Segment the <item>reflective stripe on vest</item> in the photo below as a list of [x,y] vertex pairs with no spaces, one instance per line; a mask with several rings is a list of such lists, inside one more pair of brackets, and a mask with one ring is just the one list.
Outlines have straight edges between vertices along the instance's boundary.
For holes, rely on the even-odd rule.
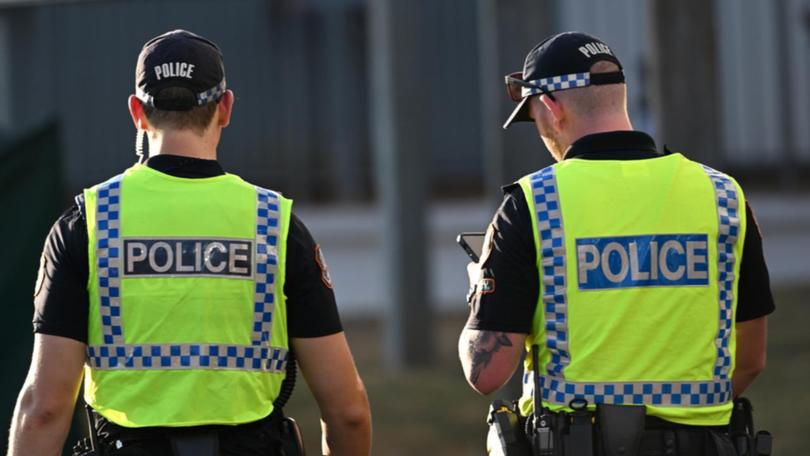
[[718,256],[719,312],[719,329],[715,342],[717,349],[717,358],[714,370],[714,379],[719,380],[728,380],[732,359],[729,349],[729,341],[731,333],[734,295],[734,272],[736,260],[733,249],[739,235],[740,221],[738,210],[739,202],[735,185],[727,176],[705,165],[703,167],[712,182],[716,198],[719,231],[717,248]]
[[[548,403],[566,405],[574,398],[585,398],[590,404],[603,403],[610,404],[672,406],[678,407],[719,405],[730,401],[732,393],[729,372],[732,360],[729,348],[732,324],[735,258],[733,248],[740,232],[739,201],[735,184],[723,174],[705,166],[704,170],[710,179],[714,188],[719,225],[718,246],[718,330],[715,340],[717,350],[713,378],[707,381],[665,382],[640,381],[636,382],[582,382],[570,381],[565,378],[565,369],[570,363],[567,311],[565,234],[554,167],[547,167],[530,176],[541,258],[540,268],[543,291],[542,298],[545,322],[546,344],[551,356],[541,380],[541,398]],[[531,390],[533,383],[532,372],[526,372],[523,379],[524,385]]]
[[567,323],[566,262],[565,239],[556,180],[554,176],[554,168],[548,167],[534,174],[531,178],[540,244],[543,291],[542,299],[545,317],[546,343],[551,355],[547,370],[547,375],[563,377],[564,368],[570,363],[570,356],[568,352]]
[[99,185],[97,193],[96,218],[96,250],[100,316],[103,345],[87,346],[88,364],[94,369],[151,369],[219,369],[276,372],[285,372],[288,349],[270,346],[275,295],[275,277],[277,273],[279,228],[279,195],[272,191],[256,186],[257,204],[255,248],[256,261],[254,309],[251,345],[215,344],[125,344],[121,313],[120,286],[123,250],[120,232],[120,193],[122,174]]

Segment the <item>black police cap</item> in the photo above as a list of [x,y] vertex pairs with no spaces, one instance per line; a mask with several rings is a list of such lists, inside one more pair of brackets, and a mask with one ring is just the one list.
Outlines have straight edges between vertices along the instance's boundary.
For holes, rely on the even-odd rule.
[[[226,86],[223,57],[219,47],[210,40],[185,30],[174,30],[151,39],[143,47],[138,57],[136,68],[136,96],[145,104],[161,110],[184,111],[218,100],[226,90]],[[181,88],[179,95],[175,89],[171,97],[161,93],[168,88]]]
[[[624,77],[621,64],[613,52],[602,40],[582,32],[570,31],[551,36],[537,44],[526,56],[521,79],[522,98],[518,105],[504,124],[502,128],[507,129],[513,122],[532,121],[528,112],[528,100],[532,95],[593,85],[623,83]],[[590,69],[594,64],[601,61],[610,61],[619,67],[619,72],[591,74]]]

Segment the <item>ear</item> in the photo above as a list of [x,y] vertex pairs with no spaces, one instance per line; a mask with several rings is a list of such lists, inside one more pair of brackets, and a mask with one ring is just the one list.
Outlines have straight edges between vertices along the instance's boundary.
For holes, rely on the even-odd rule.
[[218,103],[217,110],[218,108],[218,126],[224,128],[229,125],[235,99],[234,94],[231,90],[226,90]]
[[544,94],[539,97],[542,104],[546,109],[551,116],[552,124],[556,130],[561,130],[563,122],[565,118],[565,111],[563,107],[559,102]]
[[130,95],[128,99],[128,106],[130,114],[136,129],[144,130],[148,130],[149,126],[148,121],[144,112],[143,107],[140,100],[134,95]]

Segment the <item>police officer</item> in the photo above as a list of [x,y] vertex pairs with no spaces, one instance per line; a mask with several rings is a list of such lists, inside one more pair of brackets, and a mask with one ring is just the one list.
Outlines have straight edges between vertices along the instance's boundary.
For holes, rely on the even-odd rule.
[[81,379],[84,375],[84,399],[93,409],[101,446],[110,454],[171,455],[178,436],[196,432],[217,442],[222,455],[273,455],[278,453],[281,412],[275,408],[292,349],[322,414],[325,453],[349,455],[370,454],[370,419],[368,401],[341,328],[330,279],[319,248],[302,222],[291,211],[292,202],[279,193],[247,183],[235,175],[225,173],[216,159],[221,130],[229,125],[235,95],[227,88],[222,57],[215,43],[187,31],[174,30],[146,42],[137,60],[135,95],[129,97],[129,109],[136,128],[148,135],[150,159],[84,191],[55,223],[45,243],[35,296],[34,351],[29,374],[20,394],[11,428],[10,455],[59,454],[66,437]]
[[632,128],[626,109],[626,86],[621,64],[610,47],[598,39],[577,31],[551,36],[529,51],[522,72],[507,76],[508,92],[518,105],[503,127],[522,121],[532,122],[557,163],[528,175],[504,189],[506,195],[488,230],[482,258],[468,268],[473,287],[470,316],[459,342],[459,354],[468,382],[483,395],[500,388],[513,374],[525,350],[539,349],[537,365],[526,355],[523,395],[518,405],[523,416],[532,414],[535,389],[549,413],[573,412],[572,407],[602,405],[645,406],[642,435],[619,453],[601,438],[608,454],[725,454],[729,443],[726,434],[733,402],[765,367],[766,317],[774,308],[759,230],[739,184],[732,177],[673,152],[658,150],[652,138]]

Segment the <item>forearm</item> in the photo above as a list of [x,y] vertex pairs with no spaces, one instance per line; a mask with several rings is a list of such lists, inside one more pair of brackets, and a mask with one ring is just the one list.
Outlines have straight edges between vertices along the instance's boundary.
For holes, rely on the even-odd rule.
[[370,454],[371,438],[371,422],[368,399],[364,385],[357,372],[343,332],[316,338],[293,338],[291,341],[304,376],[318,404],[321,413],[323,434],[322,443],[323,453],[329,455],[355,455],[364,456]]
[[57,336],[35,334],[31,365],[28,375],[19,395],[11,425],[8,455],[13,456],[47,456],[60,454],[70,426],[73,411],[82,378],[82,368],[86,354],[86,345],[77,341]]
[[733,395],[735,398],[743,394],[744,391],[752,384],[754,380],[761,372],[761,370],[744,370],[736,369],[732,378],[732,385]]
[[367,400],[364,407],[358,407],[353,413],[329,418],[322,419],[322,446],[323,454],[327,455],[340,456],[344,455],[359,456],[369,455],[371,451],[371,421]]
[[17,404],[11,426],[9,444],[9,456],[42,456],[61,455],[63,446],[69,430],[72,416],[72,407],[64,407],[49,409],[38,406],[32,392],[25,389],[21,394]]
[[462,332],[459,341],[459,357],[466,377],[470,385],[481,394],[488,394],[500,388],[512,375],[519,364],[525,334],[492,331],[474,330],[465,328]]
[[764,370],[766,363],[767,339],[767,316],[736,324],[736,364],[732,379],[732,387],[734,397],[740,396],[760,373]]

